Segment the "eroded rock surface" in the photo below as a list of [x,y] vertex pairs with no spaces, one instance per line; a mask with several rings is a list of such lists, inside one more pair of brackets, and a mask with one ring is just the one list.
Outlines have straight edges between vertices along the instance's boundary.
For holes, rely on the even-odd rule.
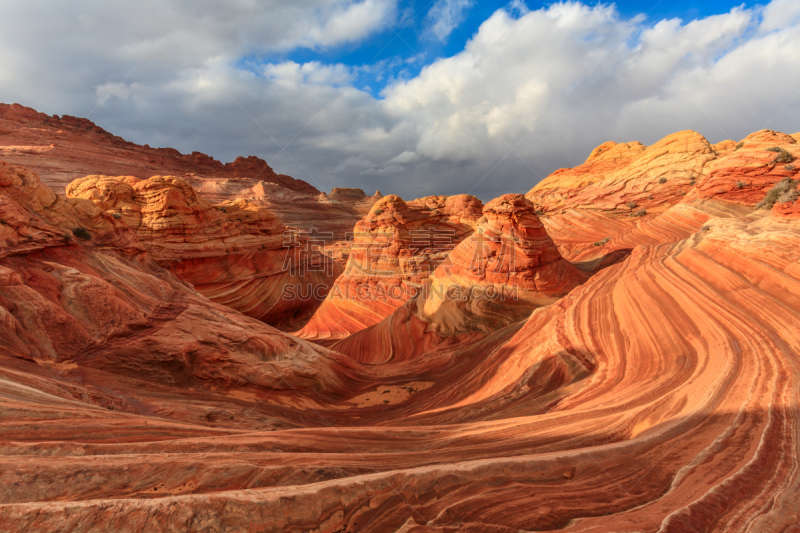
[[[210,299],[178,279],[179,266],[202,255],[211,274],[221,269],[222,249],[254,258],[282,226],[256,201],[207,199],[182,177],[89,178],[75,184],[69,199],[55,194],[27,169],[0,164],[0,524],[8,531],[492,532],[794,531],[800,521],[800,415],[795,401],[800,394],[800,232],[794,164],[798,137],[764,131],[742,141],[711,145],[695,134],[680,133],[653,147],[608,144],[591,156],[593,171],[557,172],[534,195],[507,195],[484,205],[470,197],[436,197],[407,202],[385,195],[364,216],[347,266],[362,264],[390,275],[345,271],[336,284],[419,285],[427,290],[379,313],[372,298],[352,312],[333,302],[337,320],[313,322],[327,330],[330,349],[283,332]],[[657,175],[675,181],[644,214],[633,216],[618,202],[641,198]],[[466,297],[433,288],[516,289],[519,299],[503,302]],[[457,235],[447,248],[412,231],[431,225]],[[330,194],[368,203],[356,190]]]
[[367,216],[355,225],[354,235],[345,269],[320,307],[306,326],[297,333],[300,337],[321,340],[342,338],[381,321],[419,292],[423,283],[434,271],[439,264],[446,262],[449,254],[463,239],[472,234],[481,215],[482,203],[476,198],[468,195],[427,197],[408,202],[395,195],[387,195],[376,202]]
[[158,176],[143,180],[133,177],[90,176],[72,182],[67,188],[67,197],[89,200],[112,216],[117,217],[135,231],[140,242],[154,260],[210,299],[270,324],[288,330],[302,326],[319,305],[327,292],[312,294],[307,287],[330,286],[340,271],[339,264],[323,253],[313,253],[305,236],[293,234],[269,211],[257,203],[242,199],[230,200],[214,206],[201,196],[182,178],[171,176]]

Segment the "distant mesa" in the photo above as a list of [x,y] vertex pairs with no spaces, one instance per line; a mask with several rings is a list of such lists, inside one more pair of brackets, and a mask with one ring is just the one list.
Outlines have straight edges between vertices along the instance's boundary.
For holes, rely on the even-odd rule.
[[331,199],[340,200],[344,199],[357,201],[366,198],[366,195],[362,189],[358,188],[333,188],[328,196]]

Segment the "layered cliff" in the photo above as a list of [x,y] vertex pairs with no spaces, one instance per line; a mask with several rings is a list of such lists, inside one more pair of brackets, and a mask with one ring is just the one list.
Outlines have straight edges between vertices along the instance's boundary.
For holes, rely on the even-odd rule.
[[534,212],[533,205],[521,195],[505,195],[486,205],[473,233],[455,246],[446,259],[431,272],[429,277],[420,281],[420,288],[410,301],[379,323],[363,329],[337,342],[327,344],[333,349],[364,363],[374,364],[403,361],[466,342],[471,342],[525,319],[536,308],[553,303],[586,280],[588,276],[563,259]]
[[136,231],[139,241],[153,259],[210,299],[282,329],[295,329],[302,325],[318,306],[327,292],[314,294],[308,287],[332,284],[339,271],[338,265],[323,252],[312,250],[305,235],[291,232],[266,209],[244,199],[230,200],[213,206],[180,177],[158,176],[143,180],[133,177],[90,176],[72,182],[67,188],[67,197],[88,199],[115,219],[119,219]]
[[301,180],[278,174],[263,160],[253,156],[239,157],[233,162],[224,164],[203,153],[183,154],[172,148],[152,148],[131,143],[106,131],[87,119],[69,116],[50,116],[17,104],[0,104],[0,154],[4,160],[30,169],[38,173],[46,184],[58,192],[63,192],[71,181],[89,174],[128,175],[144,178],[159,174],[180,175],[193,174],[199,177],[214,178],[222,181],[247,179],[277,184],[284,188],[308,194],[320,194],[316,188]]
[[[688,131],[671,135],[649,147],[636,143],[623,144],[607,143],[595,149],[584,164],[575,168],[556,171],[525,194],[536,206],[548,231],[565,257],[574,262],[601,260],[607,254],[641,244],[679,241],[700,229],[710,215],[697,212],[708,211],[719,216],[741,216],[754,209],[773,208],[773,204],[758,205],[780,181],[797,179],[798,167],[793,161],[800,156],[800,146],[794,136],[768,130],[753,133],[737,143],[727,141],[713,145],[697,133]],[[793,212],[792,204],[778,202],[775,212],[785,210],[787,215]],[[587,263],[586,268],[592,269],[593,263]],[[781,195],[774,193],[776,202]]]
[[325,300],[306,326],[297,333],[300,337],[320,340],[341,338],[379,322],[418,293],[423,283],[461,241],[473,232],[481,213],[482,203],[476,198],[468,195],[428,197],[406,202],[393,194],[382,198],[375,203],[368,215],[355,225],[345,271],[338,279]]

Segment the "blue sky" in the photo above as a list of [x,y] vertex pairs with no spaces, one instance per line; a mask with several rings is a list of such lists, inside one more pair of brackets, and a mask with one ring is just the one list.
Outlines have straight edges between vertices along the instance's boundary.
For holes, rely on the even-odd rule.
[[[263,63],[274,63],[288,60],[300,63],[315,61],[323,63],[338,63],[354,67],[374,65],[375,69],[365,69],[358,72],[354,85],[378,96],[383,88],[397,79],[408,79],[417,76],[422,68],[439,58],[452,56],[463,50],[467,41],[475,35],[481,24],[499,9],[505,9],[518,16],[522,9],[535,10],[547,7],[553,3],[529,0],[524,2],[463,0],[454,2],[457,15],[453,21],[452,30],[445,35],[431,33],[437,8],[443,2],[435,0],[406,0],[398,3],[398,21],[358,42],[320,49],[300,48],[278,53],[244,55],[238,64],[243,68],[251,69]],[[622,17],[630,18],[640,15],[646,17],[646,24],[673,18],[689,21],[727,12],[738,6],[752,6],[756,2],[678,0],[642,1],[623,0],[613,3]],[[596,6],[599,2],[586,2]]]
[[525,192],[553,171],[582,163],[593,148],[607,141],[653,143],[674,132],[693,129],[712,142],[738,140],[765,127],[794,134],[800,130],[800,0],[766,0],[761,3],[679,1],[598,3],[447,0],[192,0],[117,2],[98,0],[0,2],[0,101],[21,103],[47,113],[87,117],[113,133],[140,144],[204,152],[226,162],[246,154],[262,157],[277,171],[302,179],[322,190],[345,186],[398,194],[407,200],[433,194],[471,193],[485,200],[510,192]]

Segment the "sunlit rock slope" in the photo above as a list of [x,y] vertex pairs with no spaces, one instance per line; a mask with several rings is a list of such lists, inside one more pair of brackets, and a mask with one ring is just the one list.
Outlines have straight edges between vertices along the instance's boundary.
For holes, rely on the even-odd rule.
[[[253,243],[267,244],[283,229],[279,220],[244,200],[207,200],[182,178],[88,178],[75,184],[68,198],[57,195],[27,169],[0,163],[0,522],[4,531],[168,531],[498,533],[526,531],[622,532],[792,532],[800,522],[800,360],[800,221],[798,216],[797,137],[764,130],[738,142],[711,144],[692,132],[676,134],[655,145],[603,145],[583,168],[557,171],[526,195],[506,195],[484,205],[467,196],[406,201],[380,196],[356,227],[358,240],[347,266],[367,264],[389,276],[344,271],[339,286],[418,286],[420,290],[379,311],[371,296],[349,311],[335,301],[336,321],[322,305],[312,320],[314,343],[244,315],[207,291],[199,268],[196,289],[180,279],[186,257],[208,252],[207,275],[216,277],[224,247],[271,267]],[[447,230],[451,243],[413,239],[424,228]],[[486,297],[504,291],[518,297],[506,300]]]

